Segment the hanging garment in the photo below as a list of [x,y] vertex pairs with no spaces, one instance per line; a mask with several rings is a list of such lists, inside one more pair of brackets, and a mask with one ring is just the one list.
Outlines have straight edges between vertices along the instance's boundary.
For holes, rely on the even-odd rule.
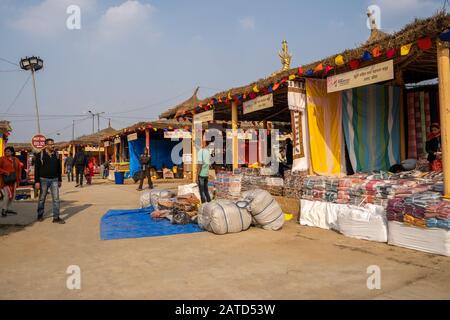
[[341,122],[342,124],[342,110],[340,102],[340,93],[327,94],[327,80],[306,79],[307,102],[307,111],[310,141],[311,163],[312,169],[315,174],[326,176],[338,176],[342,175],[346,172],[345,163],[345,155]]
[[400,162],[400,89],[395,87],[373,85],[364,87],[347,90],[342,93],[343,107],[343,124],[345,137],[352,167],[355,172],[368,172],[382,170],[387,171],[391,166]]
[[291,124],[293,136],[293,144],[294,148],[293,157],[294,158],[292,170],[293,172],[300,171],[305,171],[309,170],[309,136],[307,124],[306,99],[306,91],[304,82],[296,83],[290,81],[288,89],[288,103],[291,114]]

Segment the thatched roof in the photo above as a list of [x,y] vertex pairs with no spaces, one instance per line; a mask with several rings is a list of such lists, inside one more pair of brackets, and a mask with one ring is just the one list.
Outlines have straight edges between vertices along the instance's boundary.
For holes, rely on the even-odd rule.
[[[443,11],[427,19],[416,19],[401,30],[391,35],[379,33],[374,33],[368,42],[355,49],[349,49],[326,58],[308,64],[301,67],[304,71],[313,70],[320,64],[334,66],[333,74],[337,74],[349,71],[349,65],[335,66],[335,57],[339,54],[343,56],[345,63],[355,59],[360,59],[365,51],[373,52],[371,51],[377,47],[383,52],[391,48],[399,49],[403,45],[416,42],[423,37],[430,37],[433,41],[433,48],[427,51],[420,51],[415,45],[411,50],[410,54],[406,56],[400,56],[397,54],[394,60],[395,70],[403,72],[403,78],[406,83],[413,83],[437,77],[436,40],[439,35],[450,28],[450,14]],[[232,96],[243,95],[252,92],[252,88],[256,85],[260,88],[264,88],[270,85],[287,79],[290,75],[297,74],[299,68],[294,68],[270,77],[256,81],[250,84],[218,93],[213,96],[203,100],[193,106],[189,109],[181,109],[173,108],[161,115],[161,117],[168,118],[175,118],[183,114],[187,111],[195,109],[198,104],[206,105],[213,99],[225,99],[229,93]],[[365,62],[360,61],[360,68],[388,60],[385,55],[384,56]],[[315,78],[325,78],[327,75],[322,72],[309,76]]]
[[111,127],[102,130],[96,133],[88,135],[84,135],[68,142],[64,143],[62,143],[61,147],[65,147],[69,145],[95,145],[93,146],[99,145],[102,140],[106,137],[113,135],[119,132],[115,129]]
[[12,129],[10,125],[10,122],[6,120],[0,120],[0,133],[3,133],[11,131]]
[[160,120],[144,122],[139,122],[128,127],[118,130],[112,134],[102,138],[102,141],[114,139],[116,135],[127,135],[136,132],[144,130],[145,128],[160,129],[183,129],[187,127],[191,128],[192,124],[191,122],[180,122],[171,118],[170,120]]
[[200,101],[197,96],[199,89],[199,87],[197,87],[194,92],[192,96],[188,99],[180,104],[172,108],[165,112],[160,115],[160,118],[169,118],[174,114],[181,114],[185,112],[183,111],[187,111],[190,110],[198,105]]

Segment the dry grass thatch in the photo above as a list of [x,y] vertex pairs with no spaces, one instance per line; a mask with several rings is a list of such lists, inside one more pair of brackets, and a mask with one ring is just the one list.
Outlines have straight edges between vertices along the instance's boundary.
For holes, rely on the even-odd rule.
[[[348,62],[354,59],[359,59],[365,51],[371,52],[374,48],[378,47],[383,51],[387,49],[394,48],[398,49],[403,45],[416,42],[419,38],[428,37],[435,41],[439,35],[450,28],[450,14],[444,11],[442,11],[429,18],[425,19],[416,19],[401,30],[391,35],[381,33],[375,34],[364,44],[357,48],[345,50],[345,51],[315,62],[301,66],[305,71],[313,69],[320,64],[334,66],[333,72],[337,74],[348,71],[349,67],[347,65],[340,67],[335,66],[335,59],[338,54],[342,55],[345,61]],[[272,84],[277,83],[293,74],[297,74],[299,68],[294,68],[265,79],[261,79],[250,84],[218,93],[197,103],[192,103],[190,109],[182,108],[178,106],[167,111],[159,116],[162,118],[175,118],[186,111],[195,109],[200,104],[204,105],[213,99],[226,98],[229,93],[234,96],[252,92],[252,88],[256,85],[260,88],[267,87]],[[422,54],[417,50],[413,49],[409,56],[403,57],[396,59],[397,69],[404,70],[409,63],[403,63],[408,59],[414,62],[416,66],[420,65],[420,59],[417,58]],[[375,59],[365,64],[368,65],[380,62],[380,59]],[[324,74],[320,73],[311,77],[323,78]],[[431,58],[436,60],[435,56]],[[435,68],[431,68],[433,72]],[[429,63],[429,56],[427,62]]]

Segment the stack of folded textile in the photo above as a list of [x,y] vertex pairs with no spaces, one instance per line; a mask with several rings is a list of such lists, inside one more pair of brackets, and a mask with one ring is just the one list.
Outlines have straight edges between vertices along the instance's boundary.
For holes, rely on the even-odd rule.
[[289,198],[300,199],[301,197],[303,180],[304,180],[308,173],[307,171],[300,172],[300,171],[293,172],[290,170],[286,170],[284,176],[284,187],[283,194],[284,196]]
[[441,201],[439,204],[428,206],[425,213],[426,223],[428,227],[433,228],[440,228],[450,230],[450,201]]
[[403,222],[404,220],[405,202],[403,199],[399,198],[389,199],[388,204],[386,209],[387,215],[387,219],[390,221],[394,221]]

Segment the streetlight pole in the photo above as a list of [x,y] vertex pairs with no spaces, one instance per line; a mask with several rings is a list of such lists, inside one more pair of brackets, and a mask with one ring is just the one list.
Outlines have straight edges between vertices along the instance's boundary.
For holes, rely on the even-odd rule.
[[27,58],[29,57],[22,58],[20,62],[20,67],[24,70],[30,70],[32,74],[35,103],[36,114],[37,122],[37,126],[38,134],[41,134],[40,121],[38,105],[36,89],[35,78],[35,72],[43,68],[43,61],[41,58],[32,56],[34,57]]

